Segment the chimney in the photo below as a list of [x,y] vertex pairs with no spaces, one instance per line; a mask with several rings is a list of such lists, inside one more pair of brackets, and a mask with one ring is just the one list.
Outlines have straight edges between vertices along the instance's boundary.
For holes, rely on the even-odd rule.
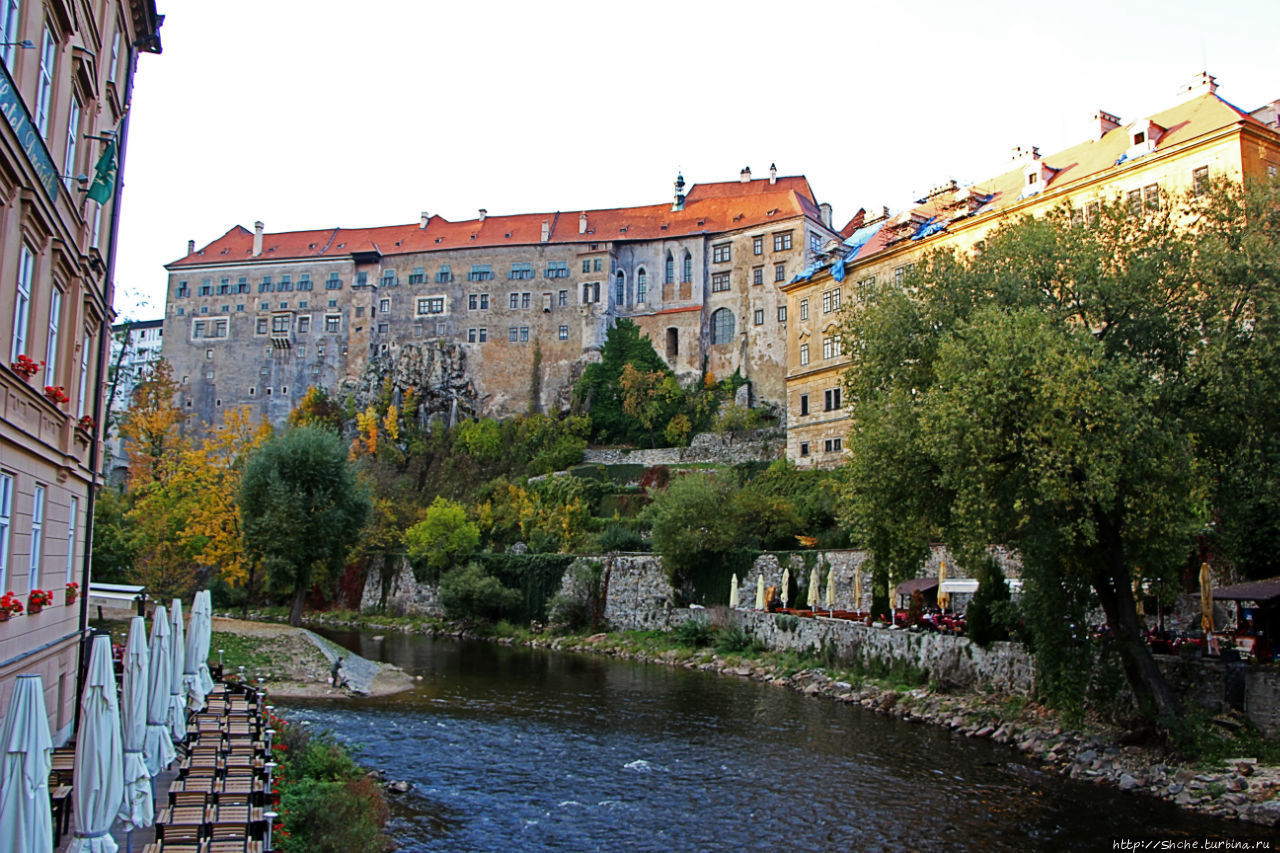
[[828,229],[832,229],[832,213],[833,211],[831,203],[821,203],[819,207],[821,215],[821,221]]
[[1216,93],[1217,86],[1216,79],[1205,70],[1198,74],[1178,92],[1179,102],[1183,102],[1202,95]]
[[261,255],[263,250],[263,239],[264,223],[257,220],[254,224],[254,230],[253,249],[252,253],[253,257],[257,257]]
[[683,191],[685,186],[685,182],[681,173],[679,173],[674,184],[675,193],[671,211],[684,211],[685,196]]
[[487,216],[487,210],[482,208],[478,212],[478,220],[481,224],[486,220]]
[[430,216],[428,211],[422,211],[420,215],[420,229],[425,229],[427,228]]
[[550,233],[550,224],[548,220],[543,220],[541,227],[541,242],[548,242]]
[[587,213],[585,211],[580,214],[579,221],[579,234],[583,234],[587,233],[588,221]]
[[1120,118],[1103,110],[1097,110],[1093,116],[1091,123],[1094,132],[1095,138],[1099,138],[1112,130],[1116,129],[1121,126]]
[[1027,148],[1020,146],[1015,146],[1011,152],[1011,162],[1018,163],[1029,162],[1039,160],[1040,156],[1038,147],[1034,146]]
[[188,245],[187,254],[189,255],[194,254],[195,250],[195,240],[188,240]]
[[776,164],[771,163],[769,172],[770,172],[769,182],[772,185],[776,184],[777,174],[777,169]]
[[740,173],[740,181],[743,183],[749,183],[751,180],[751,171],[749,167],[744,167]]

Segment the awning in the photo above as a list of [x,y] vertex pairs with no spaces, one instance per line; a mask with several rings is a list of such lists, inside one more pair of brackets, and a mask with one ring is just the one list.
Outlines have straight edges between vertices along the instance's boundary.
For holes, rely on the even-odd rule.
[[1247,582],[1219,588],[1213,591],[1213,600],[1240,601],[1255,601],[1261,605],[1265,605],[1280,601],[1280,577],[1259,581]]
[[914,578],[901,582],[896,588],[896,593],[900,596],[911,596],[917,591],[922,593],[926,593],[936,589],[938,585],[938,581],[937,577]]
[[[949,579],[942,582],[939,593],[950,594],[975,594],[979,586],[979,582],[975,579]],[[1017,578],[1006,578],[1005,582],[1010,591],[1016,593],[1022,590],[1022,580]]]

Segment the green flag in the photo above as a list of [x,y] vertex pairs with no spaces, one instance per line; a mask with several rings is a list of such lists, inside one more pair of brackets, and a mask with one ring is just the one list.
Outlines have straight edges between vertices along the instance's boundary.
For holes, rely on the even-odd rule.
[[95,167],[95,178],[87,193],[88,198],[104,205],[111,197],[114,191],[117,168],[116,159],[116,143],[113,138],[106,146]]

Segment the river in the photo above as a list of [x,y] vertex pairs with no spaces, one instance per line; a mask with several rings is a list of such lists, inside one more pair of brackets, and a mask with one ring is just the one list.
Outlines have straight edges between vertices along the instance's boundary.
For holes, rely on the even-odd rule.
[[360,762],[415,785],[407,795],[392,795],[392,833],[404,851],[1035,850],[1110,850],[1116,838],[1185,839],[1267,837],[1260,828],[1190,815],[1154,798],[1068,780],[1037,768],[1011,748],[738,678],[594,656],[390,633],[380,639],[366,633],[324,631],[325,635],[367,658],[395,663],[422,679],[411,692],[375,699],[281,701],[290,718],[327,727],[351,747]]

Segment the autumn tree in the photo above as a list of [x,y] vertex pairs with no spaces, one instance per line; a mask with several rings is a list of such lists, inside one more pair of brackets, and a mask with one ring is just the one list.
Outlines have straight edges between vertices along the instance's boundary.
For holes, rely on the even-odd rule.
[[630,362],[623,366],[619,381],[622,393],[621,399],[623,412],[633,419],[649,433],[651,447],[656,447],[655,425],[668,422],[676,415],[674,408],[680,401],[682,393],[678,383],[669,370],[643,371]]
[[334,433],[315,427],[296,427],[268,440],[249,457],[239,489],[239,509],[246,550],[251,558],[261,559],[271,585],[280,592],[291,594],[290,624],[299,625],[305,600],[314,583],[326,583],[336,577],[370,512],[370,499],[356,478],[341,440]]
[[120,431],[129,460],[128,476],[131,487],[137,487],[153,481],[162,481],[168,477],[186,445],[181,428],[186,417],[177,404],[176,397],[180,387],[173,377],[171,364],[161,359],[145,365],[132,394],[130,405],[120,422]]
[[428,569],[434,577],[459,564],[476,550],[480,539],[480,532],[476,524],[468,520],[466,510],[460,503],[438,496],[427,509],[423,520],[408,529],[404,535],[407,554],[415,563]]
[[1176,717],[1181,707],[1141,639],[1132,590],[1133,566],[1173,584],[1210,520],[1205,431],[1241,415],[1215,408],[1210,386],[1245,369],[1259,389],[1258,363],[1267,363],[1272,388],[1280,366],[1273,358],[1276,311],[1275,198],[1250,202],[1241,192],[1224,191],[1141,212],[1110,204],[1086,226],[1066,210],[1009,224],[990,236],[976,257],[936,254],[922,261],[904,287],[884,283],[851,308],[843,337],[852,362],[846,381],[852,426],[846,512],[874,553],[878,584],[912,573],[926,552],[929,539],[941,535],[971,566],[981,563],[990,544],[1007,544],[1021,551],[1042,678],[1060,685],[1059,701],[1078,703],[1083,687],[1078,648],[1087,591],[1104,611],[1114,646],[1142,712],[1151,719]]
[[621,380],[624,368],[629,365],[642,374],[660,373],[664,375],[670,373],[670,369],[654,349],[650,340],[634,322],[625,318],[619,320],[608,331],[600,352],[602,360],[587,366],[574,391],[576,403],[589,410],[594,438],[599,441],[624,441],[635,444],[649,431],[624,410]]

